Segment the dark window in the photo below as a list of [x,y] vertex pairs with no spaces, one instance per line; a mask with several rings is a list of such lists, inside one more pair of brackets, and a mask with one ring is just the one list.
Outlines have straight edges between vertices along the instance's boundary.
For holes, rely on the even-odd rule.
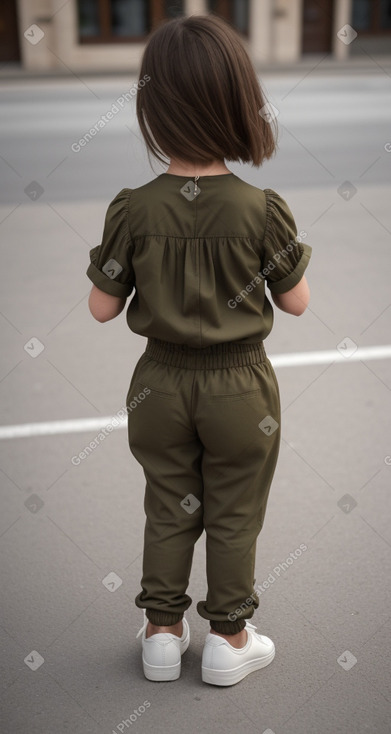
[[82,38],[87,37],[96,36],[100,34],[99,11],[98,5],[95,0],[84,0],[83,2],[79,2],[79,33]]
[[0,62],[20,61],[19,28],[18,29],[19,22],[17,4],[12,0],[2,0],[0,7]]
[[111,31],[116,36],[129,37],[146,35],[148,26],[148,12],[147,4],[142,0],[111,0]]
[[165,0],[163,4],[164,6],[164,13],[165,17],[170,18],[174,18],[184,14],[184,0],[180,0],[176,2],[171,0]]
[[371,4],[370,0],[354,0],[353,6],[352,19],[352,26],[357,32],[362,31],[369,30],[371,26]]
[[223,18],[236,28],[240,32],[245,35],[248,35],[249,31],[249,0],[208,0],[208,11],[216,14]]
[[380,7],[380,25],[381,29],[385,29],[390,30],[391,28],[391,0],[381,0]]
[[302,50],[303,54],[326,54],[331,51],[332,39],[333,0],[303,0],[302,5],[302,16],[303,20],[302,31]]
[[391,0],[353,0],[352,15],[352,19],[351,23],[354,29],[358,32],[367,35],[383,35],[391,32]]
[[79,38],[82,43],[124,43],[132,41],[143,41],[153,28],[157,24],[166,18],[169,19],[184,14],[184,0],[78,0]]

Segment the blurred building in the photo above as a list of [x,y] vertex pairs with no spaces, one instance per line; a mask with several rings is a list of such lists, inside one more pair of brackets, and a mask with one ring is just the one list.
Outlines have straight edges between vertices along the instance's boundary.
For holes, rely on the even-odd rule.
[[175,2],[170,0],[2,0],[0,7],[0,62],[17,62],[27,70],[46,70],[61,69],[93,71],[134,71],[138,68],[146,37],[151,29],[164,19],[183,14],[187,15],[214,12],[231,22],[243,35],[252,58],[257,65],[272,63],[293,63],[310,54],[327,56],[342,59],[359,54],[391,54],[391,0],[179,0]]

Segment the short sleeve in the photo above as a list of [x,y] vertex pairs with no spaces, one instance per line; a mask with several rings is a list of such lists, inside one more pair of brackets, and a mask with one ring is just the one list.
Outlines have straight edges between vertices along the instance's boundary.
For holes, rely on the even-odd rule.
[[266,200],[266,226],[261,256],[261,272],[267,282],[269,288],[272,293],[284,293],[292,289],[302,279],[312,253],[312,248],[297,237],[297,228],[292,214],[286,202],[274,191],[270,189],[264,189]]
[[91,281],[101,290],[111,295],[126,298],[133,292],[135,278],[132,263],[132,252],[133,248],[129,228],[129,200],[132,189],[123,189],[111,202],[106,213],[102,240],[101,244],[90,250],[90,263],[86,272]]

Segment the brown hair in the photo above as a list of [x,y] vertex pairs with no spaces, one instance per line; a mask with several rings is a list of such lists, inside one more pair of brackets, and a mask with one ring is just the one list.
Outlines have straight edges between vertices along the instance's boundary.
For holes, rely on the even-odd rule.
[[210,14],[202,16],[179,17],[164,23],[152,31],[145,48],[141,64],[138,89],[136,106],[138,122],[148,150],[161,162],[166,163],[162,155],[198,164],[209,164],[213,159],[249,162],[258,167],[276,151],[276,120],[268,121],[259,112],[267,103],[249,57],[237,32],[219,17]]

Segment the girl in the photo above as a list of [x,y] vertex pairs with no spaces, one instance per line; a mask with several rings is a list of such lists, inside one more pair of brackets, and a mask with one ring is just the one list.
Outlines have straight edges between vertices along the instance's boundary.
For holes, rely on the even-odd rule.
[[169,158],[168,169],[145,185],[120,191],[107,209],[102,243],[91,250],[87,274],[94,284],[88,301],[92,315],[102,323],[118,315],[135,289],[126,313],[129,329],[148,338],[146,348],[135,367],[126,398],[130,450],[145,471],[145,508],[146,517],[141,588],[134,602],[145,614],[141,630],[143,671],[149,680],[174,680],[180,676],[181,657],[190,643],[189,625],[184,615],[192,601],[187,592],[195,542],[205,529],[207,594],[197,605],[198,614],[210,623],[202,658],[202,681],[217,685],[231,685],[274,660],[275,644],[248,622],[260,602],[254,587],[256,540],[262,528],[280,443],[280,394],[275,374],[263,345],[273,326],[273,308],[265,293],[265,282],[276,306],[293,315],[302,315],[309,302],[309,289],[304,275],[312,248],[300,242],[292,213],[283,199],[273,190],[253,187],[230,171],[224,161],[250,162],[258,167],[275,152],[275,133],[267,105],[253,67],[237,33],[217,16],[179,17],[158,27],[150,36],[142,59],[137,96],[137,118],[149,153],[162,162]]

